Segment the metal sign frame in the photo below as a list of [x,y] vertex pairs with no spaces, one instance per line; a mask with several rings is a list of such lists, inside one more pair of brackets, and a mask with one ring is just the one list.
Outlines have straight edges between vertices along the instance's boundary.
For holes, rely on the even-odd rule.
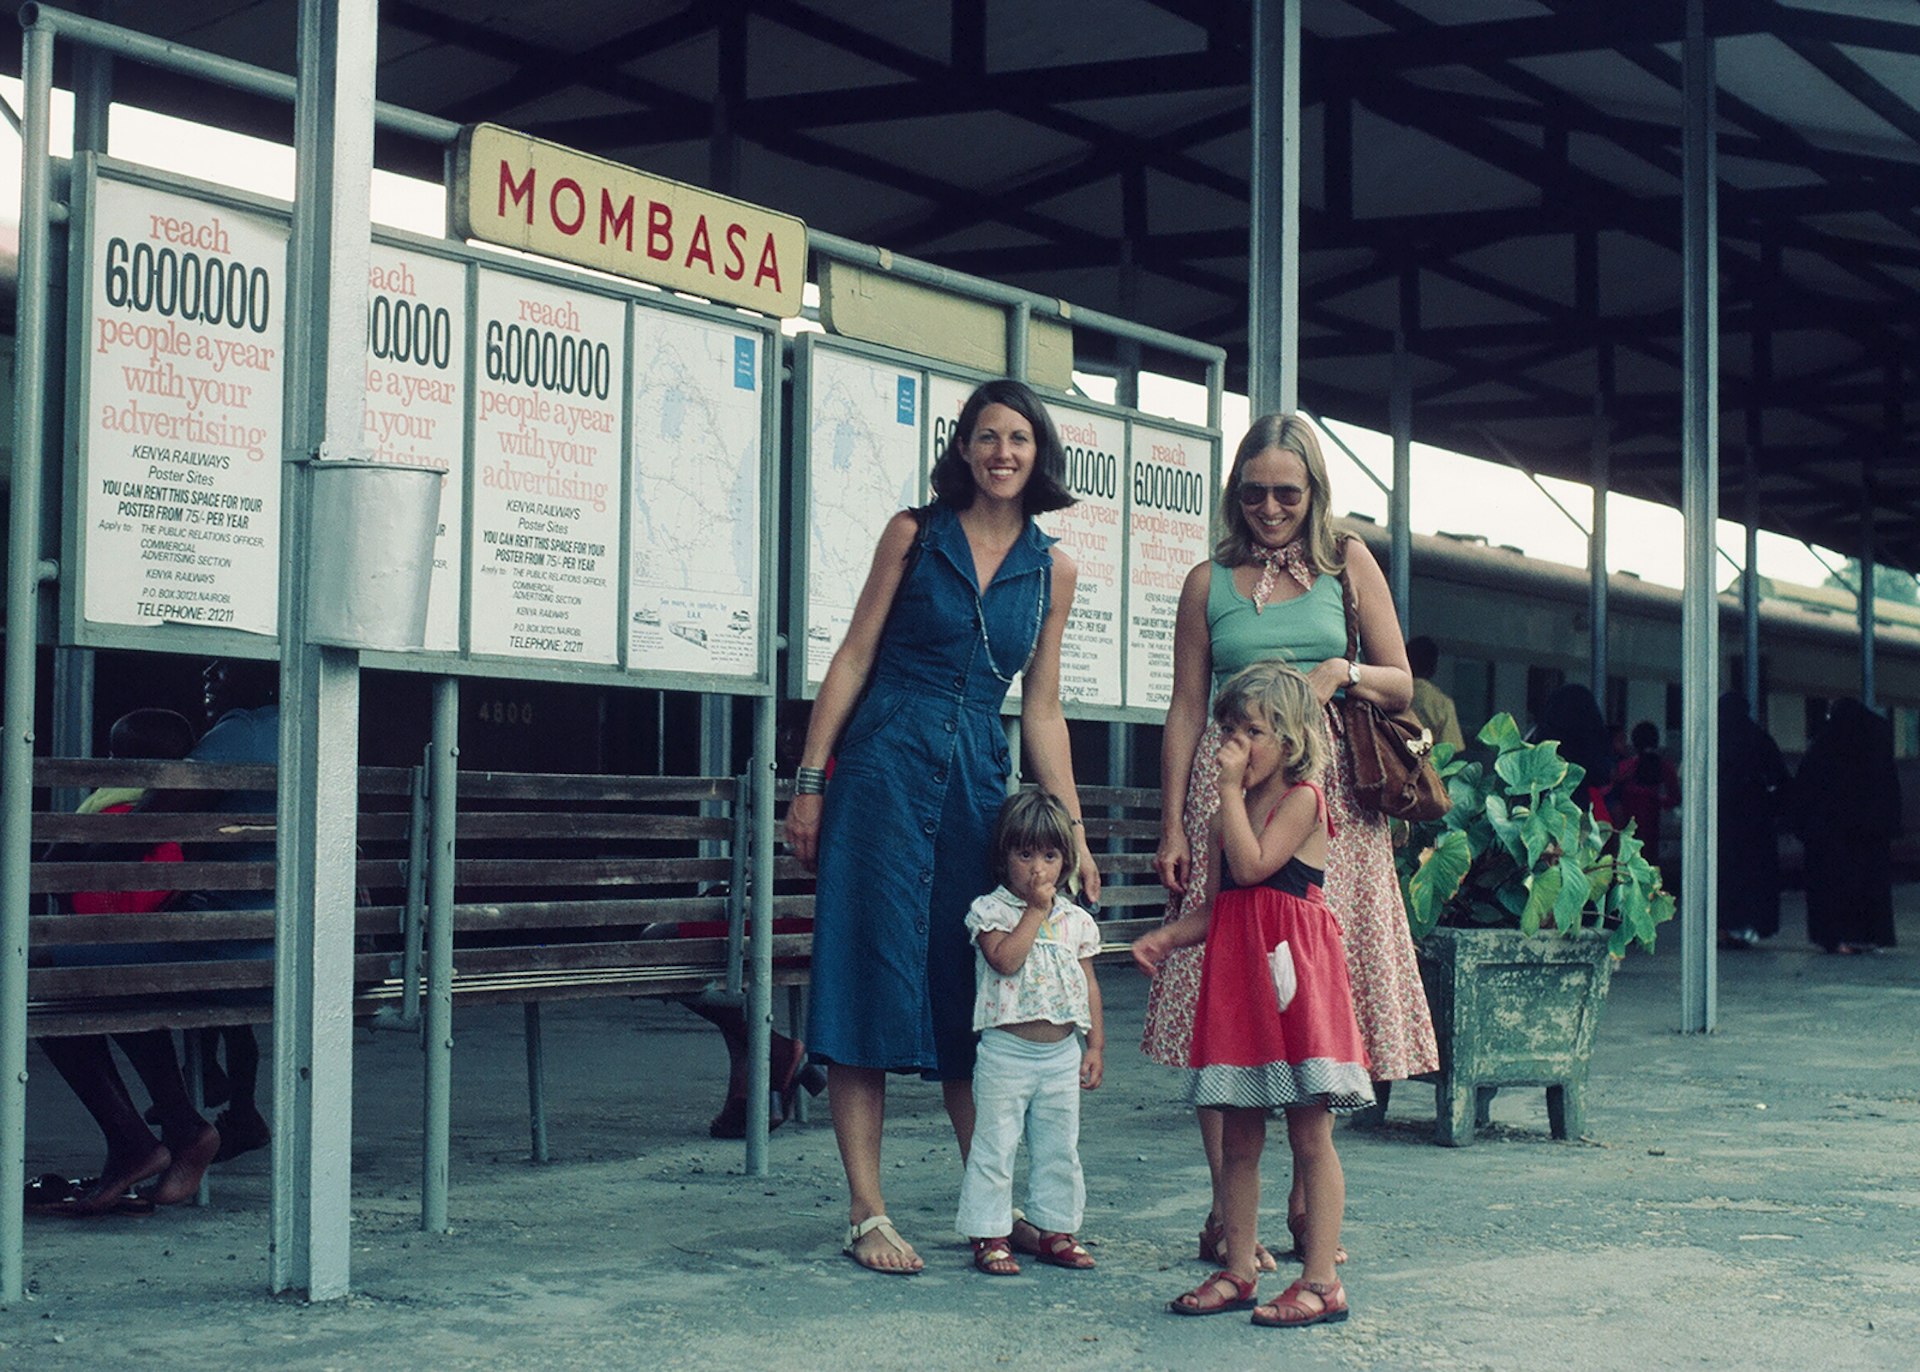
[[[372,669],[747,696],[771,696],[775,687],[781,333],[774,319],[493,249],[377,227],[374,244],[452,262],[464,271],[466,352],[463,394],[461,577],[458,651],[363,652],[361,663]],[[618,549],[612,561],[618,616],[614,663],[573,663],[544,658],[476,654],[471,650],[473,497],[476,482],[474,417],[482,344],[478,336],[477,301],[482,270],[619,303],[623,312],[623,365],[619,379],[621,479]],[[630,665],[634,343],[650,311],[755,337],[754,375],[760,403],[755,668],[751,674],[701,673]],[[61,536],[69,570],[61,579],[56,641],[66,646],[269,659],[279,656],[279,637],[205,625],[162,623],[146,626],[87,620],[83,606],[87,560],[86,477],[90,467],[84,424],[90,403],[86,340],[67,339],[66,454],[61,481]],[[71,319],[91,319],[95,258],[92,239],[97,183],[103,179],[192,199],[217,208],[288,222],[292,207],[281,201],[90,154],[75,159],[68,278]]]
[[[806,636],[813,631],[807,594],[798,589],[811,585],[811,520],[814,468],[811,440],[817,352],[828,352],[862,359],[916,375],[919,395],[917,499],[930,499],[930,434],[936,420],[930,401],[931,383],[936,377],[972,388],[996,376],[864,341],[811,332],[794,337],[794,374],[790,536],[786,560],[790,588],[787,619],[788,649],[784,683],[791,698],[812,700],[820,683],[807,680]],[[1223,449],[1222,431],[1034,384],[1032,389],[1049,405],[1088,411],[1123,424],[1123,450],[1116,456],[1122,464],[1121,535],[1130,527],[1133,499],[1129,454],[1134,428],[1143,427],[1196,439],[1208,444],[1208,525],[1210,536],[1217,526]],[[1163,724],[1165,705],[1095,705],[1063,698],[1062,709],[1069,719],[1101,722]],[[1134,648],[1126,633],[1133,589],[1123,573],[1121,587],[1120,673],[1124,692],[1128,663]],[[1009,715],[1019,713],[1019,677],[1002,710]],[[881,529],[876,525],[869,535],[877,543]]]

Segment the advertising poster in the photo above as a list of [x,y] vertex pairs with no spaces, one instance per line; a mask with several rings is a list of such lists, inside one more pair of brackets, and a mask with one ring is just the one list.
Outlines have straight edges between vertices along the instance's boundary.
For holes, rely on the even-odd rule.
[[619,300],[483,268],[479,271],[475,318],[476,388],[472,408],[474,468],[469,573],[471,649],[472,653],[613,664],[618,648],[618,587],[615,579],[620,535],[626,306]]
[[1123,606],[1123,563],[1127,542],[1125,519],[1125,424],[1117,416],[1068,408],[1058,403],[1048,406],[1066,452],[1066,486],[1077,499],[1073,506],[1040,517],[1040,524],[1078,564],[1078,580],[1072,612],[1064,631],[1061,658],[1061,696],[1064,705],[1119,707],[1123,704],[1121,635]]
[[763,333],[634,306],[631,410],[628,667],[753,677],[759,669],[759,593],[762,561],[761,505],[763,353],[768,337]]
[[374,460],[443,470],[439,523],[435,541],[424,649],[442,652],[459,652],[465,437],[467,417],[466,374],[467,328],[466,269],[456,262],[375,242],[371,247],[364,442]]
[[1167,431],[1136,422],[1129,431],[1127,544],[1128,572],[1126,706],[1164,711],[1171,698],[1174,625],[1182,585],[1189,570],[1207,557],[1210,540],[1213,489],[1211,441],[1203,437]]
[[95,182],[82,332],[84,413],[80,424],[84,565],[80,612],[88,621],[126,625],[185,624],[224,627],[269,636],[277,632],[287,229],[270,219],[104,178]]
[[899,510],[921,502],[921,415],[926,379],[922,372],[817,346],[812,350],[808,410],[808,551],[806,681],[810,687],[820,682],[851,620],[851,614],[872,563],[875,547],[888,519]]

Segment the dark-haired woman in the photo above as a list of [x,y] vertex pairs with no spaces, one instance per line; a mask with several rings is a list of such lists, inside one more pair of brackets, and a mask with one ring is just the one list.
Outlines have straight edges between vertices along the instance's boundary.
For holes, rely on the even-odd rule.
[[[784,833],[794,854],[818,872],[808,1035],[810,1055],[828,1064],[830,1103],[850,1196],[847,1255],[869,1270],[916,1273],[924,1263],[886,1217],[879,1175],[887,1073],[913,1071],[938,1082],[964,1159],[972,1136],[974,962],[964,922],[969,902],[992,887],[990,840],[1012,765],[999,711],[1009,685],[1024,670],[1020,717],[1034,781],[1068,807],[1078,844],[1074,862],[1088,897],[1097,899],[1100,878],[1086,846],[1059,689],[1060,647],[1076,584],[1076,567],[1033,522],[1033,515],[1065,507],[1064,454],[1053,423],[1033,391],[1016,381],[983,384],[968,400],[931,477],[935,498],[926,508],[896,513],[883,531],[866,583],[814,704]],[[822,773],[834,758],[831,786]]]

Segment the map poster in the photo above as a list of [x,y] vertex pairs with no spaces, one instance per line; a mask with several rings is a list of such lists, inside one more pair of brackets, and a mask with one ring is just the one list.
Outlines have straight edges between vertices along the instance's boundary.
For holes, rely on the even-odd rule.
[[475,326],[479,353],[472,409],[473,463],[469,586],[472,653],[605,663],[617,660],[619,606],[616,580],[621,516],[622,425],[626,306],[618,300],[484,268],[478,272]]
[[1073,608],[1064,632],[1061,654],[1061,696],[1064,705],[1119,707],[1122,703],[1123,558],[1127,541],[1125,529],[1125,425],[1117,416],[1068,408],[1058,403],[1048,406],[1066,452],[1066,486],[1077,499],[1073,506],[1040,517],[1040,522],[1078,566],[1078,579]]
[[1127,553],[1128,581],[1126,705],[1163,711],[1171,699],[1174,626],[1181,589],[1188,571],[1206,558],[1210,542],[1213,450],[1208,438],[1162,430],[1135,422],[1129,432]]
[[135,625],[171,623],[217,626],[270,636],[277,632],[287,227],[228,208],[102,178],[94,181],[88,279],[77,346],[85,347],[82,488],[85,559],[80,611],[88,621]]
[[635,305],[634,311],[631,414],[628,667],[747,677],[758,674],[760,633],[762,429],[765,333]]
[[872,563],[875,547],[888,519],[899,510],[921,502],[921,407],[925,399],[925,375],[919,371],[817,346],[811,349],[808,403],[806,536],[808,545],[805,676],[807,686],[818,686],[851,620],[851,615]]
[[467,401],[465,390],[467,338],[466,268],[456,262],[375,242],[371,247],[364,443],[377,461],[442,469],[439,525],[435,538],[424,649],[458,653]]

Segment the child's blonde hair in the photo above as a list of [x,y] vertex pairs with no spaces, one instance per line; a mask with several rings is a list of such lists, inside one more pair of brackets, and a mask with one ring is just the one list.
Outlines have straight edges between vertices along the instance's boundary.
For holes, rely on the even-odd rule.
[[1282,774],[1289,784],[1311,780],[1323,770],[1327,757],[1327,743],[1321,717],[1322,709],[1310,683],[1298,670],[1281,661],[1258,662],[1236,673],[1220,689],[1214,705],[1214,718],[1223,728],[1245,719],[1264,719],[1283,748]]
[[1075,848],[1071,817],[1061,802],[1051,794],[1038,788],[1027,788],[1009,797],[1003,806],[996,823],[992,840],[992,860],[995,879],[1003,882],[1007,879],[1009,853],[1020,847],[1054,847],[1062,854],[1063,880],[1076,873]]

